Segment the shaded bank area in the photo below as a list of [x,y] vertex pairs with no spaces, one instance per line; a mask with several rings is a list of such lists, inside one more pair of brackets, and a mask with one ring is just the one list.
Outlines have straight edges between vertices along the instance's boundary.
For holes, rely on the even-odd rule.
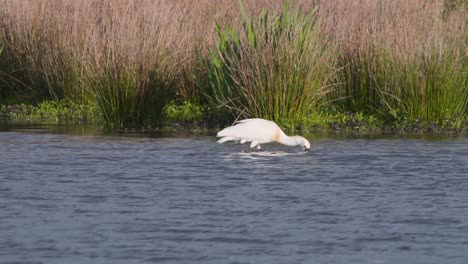
[[382,131],[432,133],[464,133],[468,125],[468,66],[466,50],[466,14],[468,7],[465,1],[451,0],[380,1],[376,0],[327,1],[323,0],[259,1],[247,0],[240,2],[231,0],[211,1],[127,1],[123,2],[87,0],[81,1],[18,1],[0,0],[0,112],[1,118],[96,124],[115,129],[170,126],[220,127],[239,118],[258,117],[270,119],[291,130],[358,131]]
[[[204,132],[213,133],[230,124],[219,120],[209,119],[209,110],[198,105],[187,103],[180,105],[171,102],[164,110],[164,121],[155,126],[148,125],[144,126],[128,126],[119,128],[107,127],[101,115],[96,107],[91,105],[79,105],[64,101],[45,101],[37,105],[20,104],[5,106],[0,106],[0,127],[9,127],[36,125],[49,125],[63,127],[73,127],[80,126],[84,128],[94,127],[94,129],[102,130],[113,133],[134,133],[175,132],[194,133]],[[285,130],[290,131],[299,130],[303,133],[319,133],[353,135],[434,135],[461,136],[468,136],[468,122],[455,123],[451,120],[445,120],[442,126],[433,123],[427,126],[421,120],[411,121],[406,119],[388,123],[384,123],[376,117],[358,113],[330,111],[320,111],[310,115],[298,126],[293,127],[283,126]]]

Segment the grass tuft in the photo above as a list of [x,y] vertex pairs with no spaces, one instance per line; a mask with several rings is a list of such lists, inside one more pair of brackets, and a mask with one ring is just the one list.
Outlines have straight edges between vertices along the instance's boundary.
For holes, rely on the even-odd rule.
[[320,23],[314,12],[307,14],[297,9],[290,9],[288,1],[281,12],[263,10],[259,16],[248,16],[241,5],[241,18],[242,27],[238,30],[231,27],[216,27],[217,39],[213,47],[208,47],[207,56],[199,55],[199,66],[206,75],[197,75],[198,81],[201,88],[208,96],[213,109],[221,108],[225,110],[234,118],[238,116],[245,117],[260,117],[283,123],[288,122],[293,123],[307,115],[319,105],[322,98],[330,91],[330,81],[335,71],[333,65],[335,57],[329,41],[320,31]]

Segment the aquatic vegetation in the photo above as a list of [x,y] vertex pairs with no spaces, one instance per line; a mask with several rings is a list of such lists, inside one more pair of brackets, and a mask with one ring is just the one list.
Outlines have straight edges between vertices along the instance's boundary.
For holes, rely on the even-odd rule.
[[250,117],[261,117],[277,121],[282,120],[288,120],[294,122],[308,114],[316,108],[320,100],[330,89],[330,80],[335,72],[333,51],[328,40],[320,31],[320,22],[313,12],[306,14],[297,9],[290,10],[287,1],[282,13],[270,12],[265,10],[258,16],[247,16],[241,5],[242,27],[239,31],[231,27],[222,28],[218,25],[217,30],[218,39],[214,47],[209,47],[207,57],[200,57],[200,65],[206,75],[198,75],[198,82],[203,90],[209,97],[213,109],[222,106],[228,109],[233,117],[239,116]]
[[[116,2],[111,0],[56,1],[38,0],[12,1],[0,0],[0,103],[4,105],[38,104],[48,100],[67,101],[77,105],[94,105],[108,127],[154,126],[169,122],[186,123],[210,120],[214,123],[228,123],[239,116],[269,118],[290,129],[309,129],[315,127],[343,129],[379,126],[400,130],[464,130],[468,119],[468,64],[466,54],[466,1],[454,0],[348,0],[241,1],[221,0],[180,1],[146,0]],[[173,105],[169,102],[191,102]]]

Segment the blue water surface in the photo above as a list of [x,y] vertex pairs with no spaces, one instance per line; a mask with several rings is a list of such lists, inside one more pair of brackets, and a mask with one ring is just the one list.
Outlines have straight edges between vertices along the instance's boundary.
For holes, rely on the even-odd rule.
[[429,139],[419,138],[359,138],[308,136],[312,144],[311,152],[303,152],[300,148],[266,145],[260,152],[248,152],[245,145],[217,144],[214,135],[136,135],[130,136],[80,133],[63,133],[54,129],[4,129],[0,134],[0,263],[461,263],[468,263],[468,138]]

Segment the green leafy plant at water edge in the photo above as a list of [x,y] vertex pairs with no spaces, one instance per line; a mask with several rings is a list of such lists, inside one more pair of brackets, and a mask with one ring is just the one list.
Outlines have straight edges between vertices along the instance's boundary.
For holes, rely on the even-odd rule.
[[43,101],[36,105],[26,104],[0,105],[0,117],[4,119],[23,121],[43,122],[52,123],[71,123],[102,124],[103,120],[98,108],[94,105],[90,104],[78,104],[68,100],[62,100],[58,101],[53,100]]
[[330,91],[330,81],[335,73],[333,50],[326,38],[321,34],[319,29],[320,23],[313,13],[307,15],[299,10],[290,10],[288,2],[286,2],[282,13],[263,11],[259,17],[248,17],[241,5],[242,28],[238,31],[229,27],[223,29],[217,26],[217,41],[214,47],[209,47],[206,56],[199,54],[199,72],[196,79],[202,91],[208,96],[212,109],[219,112],[224,112],[224,116],[232,118],[237,116],[248,117],[261,117],[282,123],[286,122],[291,124],[309,114],[320,104],[322,98]]
[[301,130],[318,131],[347,131],[368,132],[377,131],[382,128],[383,124],[377,117],[359,112],[358,113],[342,112],[330,108],[328,109],[321,109],[307,116],[307,117],[300,121],[301,126],[302,124]]
[[166,117],[166,121],[173,122],[189,123],[193,123],[202,122],[204,118],[204,110],[202,106],[198,104],[193,103],[189,101],[185,101],[181,104],[178,104],[174,101],[166,105],[164,112]]

